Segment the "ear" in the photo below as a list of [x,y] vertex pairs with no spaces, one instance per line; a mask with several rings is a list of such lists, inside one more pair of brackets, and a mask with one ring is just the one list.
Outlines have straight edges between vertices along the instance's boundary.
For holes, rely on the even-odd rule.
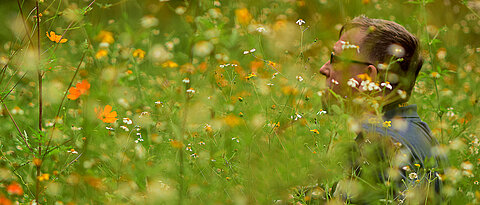
[[378,76],[378,70],[374,65],[370,65],[366,68],[368,69],[368,74],[373,81],[376,81],[376,77]]

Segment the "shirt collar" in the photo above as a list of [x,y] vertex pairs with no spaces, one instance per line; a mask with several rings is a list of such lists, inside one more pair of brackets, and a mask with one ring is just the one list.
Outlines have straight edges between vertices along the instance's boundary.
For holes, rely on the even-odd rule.
[[419,116],[417,113],[417,105],[415,104],[411,104],[413,105],[402,106],[404,107],[399,107],[392,109],[386,110],[384,114],[384,118],[388,119],[392,119],[393,117],[410,118],[419,118]]

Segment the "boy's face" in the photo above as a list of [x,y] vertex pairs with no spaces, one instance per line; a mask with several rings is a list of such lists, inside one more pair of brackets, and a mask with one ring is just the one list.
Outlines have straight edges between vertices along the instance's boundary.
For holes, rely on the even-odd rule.
[[335,44],[333,48],[333,54],[330,59],[320,68],[319,72],[326,76],[326,81],[327,87],[331,89],[336,93],[344,97],[351,91],[356,92],[356,89],[348,86],[347,83],[350,78],[354,78],[357,82],[361,82],[357,75],[365,73],[369,75],[373,80],[376,76],[376,69],[374,65],[370,63],[367,57],[362,53],[360,53],[360,46],[366,34],[357,28],[353,28],[345,32]]

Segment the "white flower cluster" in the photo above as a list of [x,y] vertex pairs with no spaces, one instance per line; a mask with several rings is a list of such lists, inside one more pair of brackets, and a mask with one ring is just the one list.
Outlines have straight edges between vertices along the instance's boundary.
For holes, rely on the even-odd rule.
[[[234,67],[239,66],[237,64],[233,64],[227,63],[228,64],[223,64],[218,67],[221,67],[222,68],[230,66]],[[245,52],[244,53],[245,55]]]
[[296,25],[297,24],[300,26],[306,23],[303,19],[299,19],[296,21]]
[[379,86],[375,83],[370,81],[371,80],[365,80],[364,82],[363,80],[360,86],[362,87],[360,89],[364,91],[372,91],[376,90],[379,91],[381,90]]
[[342,43],[342,48],[341,46],[342,50],[343,50],[347,49],[352,48],[357,50],[357,53],[360,53],[359,49],[361,48],[358,45],[350,44],[350,42],[346,41],[340,41],[341,45]]
[[292,116],[291,115],[291,119],[293,119],[294,121],[298,121],[297,120],[302,118],[302,116],[300,114],[296,113]]
[[255,52],[256,50],[257,49],[253,48],[252,49],[244,51],[243,54],[246,54],[244,55],[249,54]]

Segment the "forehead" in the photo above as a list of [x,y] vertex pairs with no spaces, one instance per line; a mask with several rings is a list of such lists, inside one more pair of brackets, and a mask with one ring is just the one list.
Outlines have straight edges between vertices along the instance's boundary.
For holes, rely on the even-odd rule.
[[345,50],[347,49],[342,49],[342,45],[345,45],[345,42],[347,42],[351,45],[356,45],[360,46],[361,45],[363,40],[366,35],[365,31],[364,33],[360,28],[353,28],[346,31],[341,35],[339,40],[335,43],[333,48],[334,52],[340,54]]

